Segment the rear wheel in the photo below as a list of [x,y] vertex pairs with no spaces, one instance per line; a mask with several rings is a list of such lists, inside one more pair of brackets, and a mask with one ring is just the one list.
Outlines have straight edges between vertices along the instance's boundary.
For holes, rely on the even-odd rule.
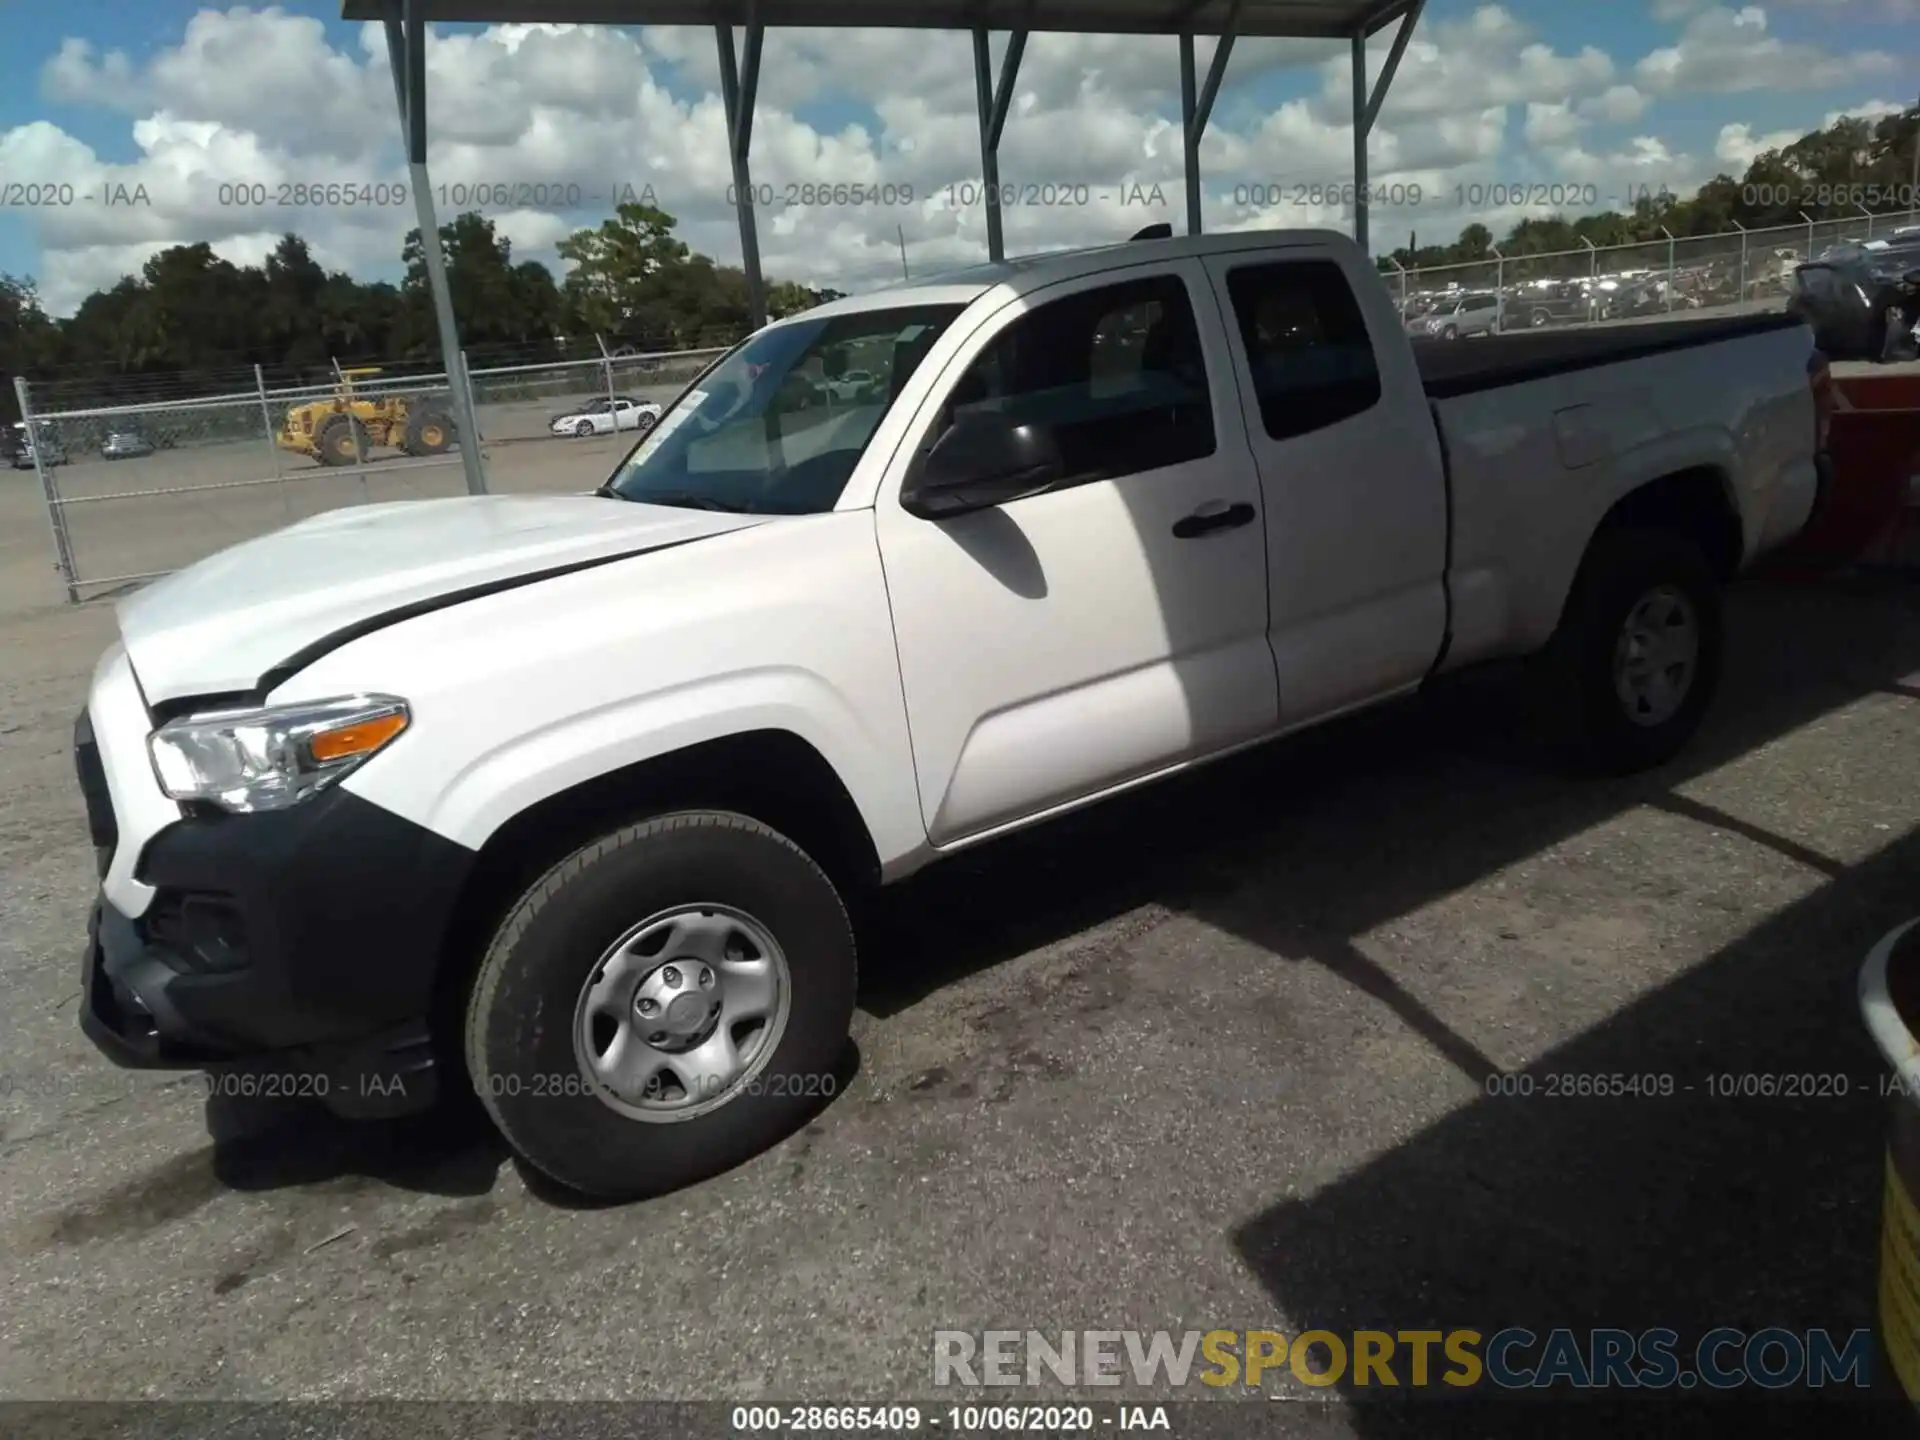
[[1630,773],[1662,764],[1680,752],[1698,729],[1719,683],[1724,635],[1720,584],[1697,544],[1664,530],[1606,529],[1596,536],[1576,578],[1560,628],[1544,655],[1562,742],[1578,764],[1605,773]]
[[447,415],[434,411],[415,411],[409,412],[404,435],[403,447],[406,453],[414,457],[444,453],[453,445],[453,427]]
[[467,1009],[465,1059],[481,1101],[515,1152],[543,1173],[579,1192],[618,1200],[662,1193],[728,1169],[783,1139],[835,1092],[854,1002],[856,949],[846,909],[826,874],[793,843],[752,819],[725,812],[679,812],[623,828],[574,853],[522,895],[483,958]]

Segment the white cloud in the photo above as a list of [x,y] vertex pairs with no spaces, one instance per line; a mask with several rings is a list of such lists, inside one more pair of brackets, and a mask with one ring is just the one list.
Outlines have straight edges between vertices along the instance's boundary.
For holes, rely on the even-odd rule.
[[[69,185],[86,203],[23,213],[42,251],[37,274],[50,309],[63,313],[167,244],[204,240],[235,261],[257,259],[283,230],[298,230],[328,267],[391,275],[413,220],[382,27],[367,24],[336,49],[318,20],[273,9],[198,12],[172,47],[137,57],[70,39],[40,69],[43,94],[126,116],[137,159],[121,166],[44,121],[0,133],[0,174]],[[626,31],[539,24],[432,35],[427,60],[432,174],[442,217],[480,207],[523,255],[547,260],[567,230],[597,221],[621,195],[649,191],[691,246],[728,261],[739,253],[712,31],[702,28]],[[1813,67],[1801,47],[1780,47],[1756,11],[1699,10],[1671,49],[1625,67],[1600,49],[1555,50],[1498,4],[1420,26],[1369,140],[1370,181],[1404,203],[1374,206],[1375,235],[1450,235],[1470,219],[1506,225],[1519,215],[1485,207],[1486,187],[1531,182],[1597,190],[1599,207],[1665,183],[1678,191],[1714,169],[1650,133],[1626,142],[1590,138],[1596,126],[1643,126],[1653,93],[1730,87],[1727,56],[1761,67]],[[984,212],[968,195],[980,173],[970,37],[962,33],[769,31],[751,152],[755,180],[776,197],[758,222],[767,273],[848,290],[897,276],[901,230],[915,274],[976,261],[985,253]],[[1111,239],[1157,219],[1185,220],[1175,50],[1166,38],[1034,35],[1025,53],[1000,159],[1006,184],[1085,186],[1086,204],[1014,204],[1004,218],[1011,252]],[[1201,149],[1210,228],[1350,223],[1351,99],[1346,48],[1331,42],[1241,41]],[[889,185],[895,204],[785,205],[789,185]],[[865,98],[864,122],[809,123],[854,97]],[[1850,79],[1879,72],[1870,58],[1820,57]],[[1715,154],[1770,138],[1730,125]],[[1379,75],[1392,35],[1370,46],[1371,74]],[[1277,90],[1267,77],[1296,66],[1297,83]],[[140,186],[145,204],[103,204]],[[1158,188],[1156,209],[1127,203]]]
[[1841,119],[1853,118],[1876,121],[1887,116],[1901,114],[1911,106],[1895,102],[1882,100],[1869,100],[1842,110],[1828,112],[1821,122],[1821,128],[1828,128]]
[[1730,123],[1721,127],[1715,143],[1715,156],[1737,174],[1743,171],[1763,152],[1780,149],[1798,140],[1803,132],[1791,129],[1756,134],[1751,126],[1744,123]]
[[1837,55],[1814,45],[1785,41],[1769,33],[1766,12],[1751,4],[1738,10],[1715,5],[1690,17],[1677,43],[1651,52],[1639,62],[1634,73],[1641,87],[1657,94],[1737,92],[1828,88],[1869,78],[1900,73],[1901,65],[1893,55],[1872,49]]
[[1536,145],[1560,145],[1572,140],[1581,129],[1582,121],[1570,103],[1531,102],[1527,108],[1527,118],[1524,133],[1529,143]]
[[1609,87],[1599,95],[1579,102],[1578,109],[1583,118],[1595,119],[1611,123],[1631,123],[1640,119],[1651,103],[1648,96],[1631,84],[1618,84]]

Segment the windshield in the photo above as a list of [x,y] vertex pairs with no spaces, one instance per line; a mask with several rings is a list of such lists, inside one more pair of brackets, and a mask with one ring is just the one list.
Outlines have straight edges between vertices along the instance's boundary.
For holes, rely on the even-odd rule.
[[810,321],[804,318],[758,332],[712,366],[673,404],[623,462],[601,492],[632,501],[764,514],[810,514],[832,510],[876,427],[933,344],[965,307],[958,305],[929,305],[860,312]]

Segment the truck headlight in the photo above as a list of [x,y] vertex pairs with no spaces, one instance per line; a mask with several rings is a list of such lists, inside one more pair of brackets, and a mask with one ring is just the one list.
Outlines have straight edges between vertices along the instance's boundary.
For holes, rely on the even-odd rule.
[[411,722],[407,702],[391,696],[364,694],[317,702],[203,712],[168,722],[150,735],[149,749],[160,786],[173,800],[206,802],[236,814],[286,809],[341,779],[404,732]]

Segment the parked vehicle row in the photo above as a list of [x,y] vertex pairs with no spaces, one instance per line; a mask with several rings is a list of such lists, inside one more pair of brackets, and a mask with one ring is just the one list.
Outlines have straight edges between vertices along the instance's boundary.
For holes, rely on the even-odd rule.
[[[48,425],[36,425],[32,434],[24,422],[14,422],[5,433],[4,454],[7,463],[14,469],[27,470],[35,468],[37,448],[39,464],[62,465],[69,463],[69,451]],[[101,442],[99,453],[103,460],[113,461],[143,458],[165,447],[138,429],[125,428],[109,432]]]
[[[835,301],[756,331],[677,398],[592,496],[501,495],[349,507],[242,544],[124,599],[74,737],[101,878],[82,965],[81,1027],[123,1066],[294,1071],[343,1114],[420,1107],[446,1086],[474,1092],[520,1157],[568,1186],[604,1197],[655,1194],[727,1168],[791,1133],[839,1084],[855,997],[857,900],[955,853],[1256,743],[1400,696],[1483,660],[1530,656],[1558,734],[1585,766],[1619,773],[1661,764],[1694,735],[1720,681],[1723,584],[1805,525],[1823,472],[1825,369],[1804,323],[1783,314],[1412,344],[1369,257],[1333,232],[1260,232],[1160,239],[1040,257]],[[863,404],[792,407],[796,377],[846,375],[846,354],[888,351],[887,385]]]
[[1835,358],[1895,362],[1920,358],[1920,231],[1903,231],[1882,242],[1834,247],[1795,269],[1788,309],[1810,325],[1822,349]]

